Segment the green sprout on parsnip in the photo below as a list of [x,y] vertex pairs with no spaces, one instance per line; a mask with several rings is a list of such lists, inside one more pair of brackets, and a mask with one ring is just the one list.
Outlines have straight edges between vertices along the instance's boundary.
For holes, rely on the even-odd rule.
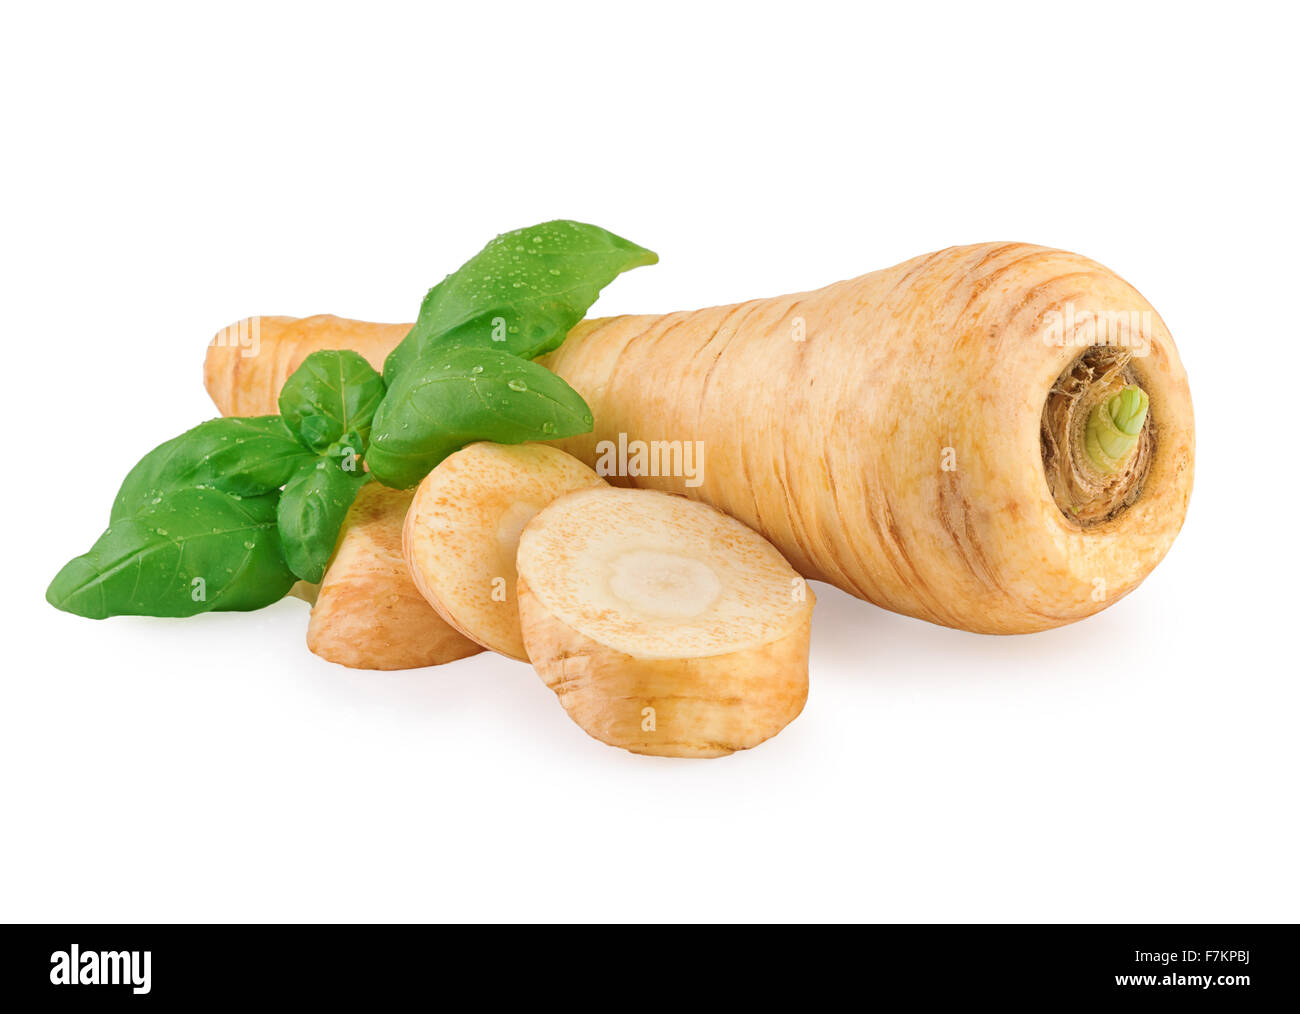
[[1113,474],[1122,470],[1135,449],[1148,412],[1149,404],[1148,395],[1137,385],[1129,385],[1104,402],[1097,404],[1089,416],[1085,433],[1085,450],[1090,463],[1103,473]]

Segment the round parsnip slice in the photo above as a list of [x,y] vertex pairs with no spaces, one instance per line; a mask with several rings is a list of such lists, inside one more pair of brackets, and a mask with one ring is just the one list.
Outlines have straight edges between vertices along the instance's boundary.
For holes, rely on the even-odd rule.
[[776,734],[800,713],[805,701],[813,592],[773,546],[745,525],[702,503],[655,491],[601,487],[575,492],[556,500],[531,521],[522,534],[517,558],[519,606],[525,647],[531,662],[577,724],[598,740],[636,753],[682,757],[715,757],[752,747]]
[[605,483],[592,469],[561,450],[539,444],[504,445],[478,441],[448,456],[420,483],[406,517],[402,546],[412,578],[422,594],[447,623],[478,644],[509,657],[527,661],[517,606],[515,558],[521,530],[544,507],[562,494]]

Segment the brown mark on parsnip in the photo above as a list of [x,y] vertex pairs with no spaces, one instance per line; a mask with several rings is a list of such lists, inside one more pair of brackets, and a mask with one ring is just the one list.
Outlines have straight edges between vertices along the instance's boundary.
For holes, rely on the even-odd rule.
[[992,260],[1011,250],[1025,248],[1042,250],[1034,245],[1016,241],[1008,241],[991,247],[984,254],[970,269],[970,273],[977,272]]
[[[987,336],[992,341],[999,340],[1005,335],[1013,335],[1018,340],[1026,340],[1026,334],[1016,331],[1013,326],[1023,314],[1041,302],[1043,307],[1037,312],[1040,318],[1050,310],[1072,301],[1082,301],[1090,294],[1086,285],[1063,294],[1052,291],[1063,282],[1095,278],[1095,271],[1075,271],[1056,275],[1029,288],[1014,305],[1005,308],[1002,314],[988,326]],[[969,331],[964,338],[974,337]],[[1036,334],[1032,340],[1041,340]]]
[[[1044,611],[1016,596],[1000,581],[980,538],[973,508],[965,493],[959,476],[955,473],[946,473],[940,481],[940,498],[939,521],[951,540],[964,567],[985,589],[1000,596],[1005,601],[1052,624],[1056,624],[1068,618]],[[1014,516],[1019,515],[1019,506],[1013,503],[1004,508]]]
[[[789,531],[800,556],[800,572],[808,571],[815,556],[810,543],[810,532],[805,528],[803,512],[793,496],[789,480],[792,469],[790,458],[791,446],[789,441],[774,441],[771,467],[780,487],[785,506],[784,516],[789,523]],[[803,342],[796,342],[788,337],[784,339],[795,346],[788,374],[790,390],[799,393],[799,404],[786,406],[786,412],[809,412],[809,407],[804,400],[802,378],[808,371],[807,347],[809,335]],[[783,309],[772,326],[772,333],[778,336],[789,330],[787,326],[805,300],[794,297]]]
[[[882,486],[863,491],[866,520],[874,535],[874,542],[880,549],[899,583],[909,590],[921,609],[925,610],[939,622],[953,623],[954,618],[941,604],[913,563],[896,520],[894,511]],[[877,569],[859,552],[856,542],[849,540],[849,550],[859,574],[872,574]],[[844,579],[864,598],[875,600],[883,596],[872,594],[845,574]],[[839,516],[846,516],[840,503],[838,487],[832,480],[832,499]]]
[[[700,385],[699,397],[696,401],[696,409],[694,415],[696,428],[698,433],[700,419],[706,400],[707,392],[713,375],[723,351],[724,346],[712,353],[712,358],[704,372]],[[713,329],[706,340],[700,343],[692,356],[693,360],[704,357],[713,347],[723,326],[719,326]],[[691,368],[695,366],[692,360]]]
[[[806,303],[802,293],[798,297],[793,298],[777,322],[775,326],[779,327],[785,324],[787,320],[793,321],[793,317],[797,316],[796,311]],[[794,344],[803,345],[807,345],[807,336],[805,332],[805,339],[802,341],[795,341],[788,333],[786,338]]]
[[942,255],[950,255],[954,248],[950,247],[933,252],[918,259],[908,271],[904,272],[878,300],[860,299],[855,305],[854,312],[858,312],[870,306],[889,307],[893,306],[892,299],[896,292],[903,286],[917,277],[921,276],[934,260]]
[[[615,390],[620,386],[621,375],[633,358],[639,358],[642,346],[649,345],[652,351],[663,333],[686,321],[688,314],[679,312],[662,317],[651,326],[630,336],[621,346],[605,379],[606,389]],[[617,432],[624,428],[620,418],[614,428]],[[599,328],[587,338],[591,341],[603,329]],[[661,330],[661,326],[670,319],[674,319],[672,324]],[[606,425],[611,421],[606,419],[602,422]],[[632,351],[635,345],[637,351]]]
[[586,656],[571,656],[560,660],[558,667],[553,660],[539,660],[539,664],[547,664],[547,686],[562,700],[569,692],[577,692],[585,688],[590,672],[588,666],[574,664],[586,661]]
[[938,520],[952,542],[958,557],[969,574],[985,588],[1006,596],[1007,592],[998,580],[980,541],[971,505],[964,492],[961,478],[957,472],[946,472],[941,475],[939,487],[939,507]]
[[[745,489],[752,490],[757,488],[750,470],[746,443],[742,442],[738,455],[740,460],[741,471]],[[758,505],[758,497],[753,497],[753,521],[751,526],[760,532],[764,532],[768,530],[765,526]],[[727,511],[734,514],[734,510]]]
[[[655,344],[656,348],[662,348],[664,344],[670,341],[674,331],[690,322],[690,315],[682,315],[670,325],[664,328],[656,335]],[[676,393],[691,374],[691,369],[684,369],[679,371],[667,371],[667,375],[673,382],[673,389],[671,393],[665,391],[665,400],[671,404],[677,402]],[[652,438],[665,439],[672,439],[675,434],[664,433],[660,434],[643,434],[642,438],[647,440]],[[664,362],[672,362],[672,357],[664,356]],[[682,434],[680,439],[687,439],[687,434]]]
[[790,522],[790,530],[799,554],[797,570],[804,574],[811,568],[814,555],[810,550],[803,525],[801,509],[792,494],[787,476],[789,469],[789,447],[782,447],[781,460],[776,471],[776,475],[784,501],[786,515]]
[[[845,511],[840,499],[838,485],[831,471],[828,467],[826,473],[828,480],[832,503],[836,516],[847,517],[852,516]],[[855,594],[870,601],[874,598],[869,589],[864,588],[850,575],[841,569],[842,578]],[[872,571],[865,567],[865,561],[858,552],[851,539],[847,540],[849,551],[860,573],[868,574]]]
[[[1025,244],[1011,244],[1007,247],[999,249],[1026,248],[1031,251],[998,266],[987,274],[974,279],[970,284],[970,294],[963,307],[959,316],[964,317],[969,313],[973,303],[986,292],[997,279],[1024,262],[1060,255],[1060,251],[1051,249],[1035,248]],[[989,254],[976,265],[976,269],[982,266],[993,254]]]
[[[724,342],[705,379],[705,390],[715,368],[731,346],[737,335],[741,333],[747,320],[768,301],[758,299],[739,304],[723,319],[710,337],[710,343],[719,335],[726,332]],[[741,504],[733,503],[724,495],[727,489],[715,487],[717,499],[728,501],[724,507],[722,503],[717,504],[733,516],[744,518],[750,526],[760,531],[766,531],[758,506],[758,498],[750,497],[747,501],[752,508],[752,519],[746,517]],[[742,498],[747,490],[756,489],[748,458],[749,443],[741,432],[737,436],[735,450],[744,483],[737,492]],[[703,406],[705,402],[703,393],[698,405]],[[737,418],[732,423],[741,422]]]
[[814,566],[813,562],[817,557],[812,544],[817,529],[815,525],[811,532],[805,526],[803,508],[794,497],[789,480],[790,472],[797,471],[797,466],[792,467],[790,459],[791,447],[790,442],[780,442],[780,459],[777,464],[776,473],[786,507],[785,513],[790,522],[791,535],[794,540],[800,555],[798,570],[806,575]]
[[[803,571],[803,576],[826,581],[842,588],[846,587],[857,589],[855,594],[863,598],[869,598],[864,589],[860,588],[839,562],[839,554],[828,538],[821,541],[827,550],[819,556],[810,559],[808,569]],[[828,462],[822,455],[818,460],[822,482],[822,488],[830,495],[832,504],[837,513],[840,509],[835,482]]]
[[[718,323],[712,330],[707,340],[700,345],[701,352],[712,347],[719,337],[726,332],[724,340],[714,355],[701,382],[695,415],[697,431],[700,429],[699,424],[707,399],[707,395],[713,374],[735,335],[739,330],[740,326],[760,301],[755,300],[735,305]],[[744,311],[741,321],[728,332],[728,328],[734,317]]]
[[951,626],[956,624],[956,617],[943,607],[941,600],[918,571],[908,551],[905,540],[899,528],[891,502],[882,490],[879,500],[882,515],[877,519],[873,508],[869,513],[869,518],[876,532],[878,543],[885,549],[893,568],[901,583],[911,590],[915,598],[929,611],[936,621]]

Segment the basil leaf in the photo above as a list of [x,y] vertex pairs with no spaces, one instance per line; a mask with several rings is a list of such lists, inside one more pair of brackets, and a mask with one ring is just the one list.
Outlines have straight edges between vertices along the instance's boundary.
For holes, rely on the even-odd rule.
[[469,346],[502,350],[529,360],[559,347],[570,329],[583,318],[601,290],[623,271],[658,262],[654,253],[596,226],[561,219],[497,236],[482,251],[426,294],[416,324],[385,362],[384,379],[390,386],[406,367],[419,360],[433,347]]
[[313,457],[297,442],[278,416],[211,419],[153,449],[132,468],[120,487],[110,515],[110,522],[115,522],[162,501],[167,494],[182,488],[205,485],[239,496],[255,496],[279,489],[302,463]]
[[363,454],[363,443],[368,439],[372,417],[384,395],[384,381],[363,357],[352,350],[337,351],[320,351],[310,354],[286,381],[279,396],[278,407],[285,424],[304,446],[319,452],[340,441],[355,441],[354,453]]
[[386,485],[404,489],[418,484],[443,458],[466,444],[480,439],[509,444],[533,440],[550,440],[589,431],[593,423],[591,412],[581,397],[560,378],[538,364],[497,349],[459,348],[435,351],[403,372],[389,391],[375,417],[366,461],[372,474]]
[[321,582],[345,516],[360,489],[370,478],[364,471],[345,471],[336,460],[323,457],[300,468],[289,481],[280,498],[277,511],[277,523],[288,567],[301,579],[313,583]]
[[253,610],[283,598],[296,579],[284,561],[276,521],[277,493],[243,499],[210,487],[171,490],[133,515],[114,521],[89,552],[69,562],[52,581],[45,598],[59,609],[95,619],[116,615],[189,616],[212,610]]

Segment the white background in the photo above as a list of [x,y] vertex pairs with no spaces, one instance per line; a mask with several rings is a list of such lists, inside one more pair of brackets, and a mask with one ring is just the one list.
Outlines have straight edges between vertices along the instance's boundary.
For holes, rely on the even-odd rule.
[[[0,696],[0,918],[7,920],[1296,920],[1298,886],[1295,465],[1297,214],[1295,12],[1289,5],[787,4],[276,5],[205,5],[7,5],[0,30],[5,390],[5,655]],[[204,344],[218,328],[245,315],[331,312],[364,319],[411,320],[425,290],[497,232],[560,216],[595,222],[657,250],[663,262],[617,280],[596,307],[601,314],[686,308],[815,287],[954,243],[1020,239],[1078,250],[1134,281],[1172,328],[1191,378],[1198,420],[1197,486],[1182,536],[1143,587],[1110,611],[1063,630],[1008,639],[964,634],[892,615],[819,585],[807,710],[778,738],[746,754],[707,763],[637,758],[589,740],[527,666],[486,655],[438,669],[393,674],[346,671],[306,652],[304,603],[179,621],[123,618],[96,623],[57,612],[42,600],[48,579],[101,532],[118,481],[144,451],[214,413],[200,382]]]

